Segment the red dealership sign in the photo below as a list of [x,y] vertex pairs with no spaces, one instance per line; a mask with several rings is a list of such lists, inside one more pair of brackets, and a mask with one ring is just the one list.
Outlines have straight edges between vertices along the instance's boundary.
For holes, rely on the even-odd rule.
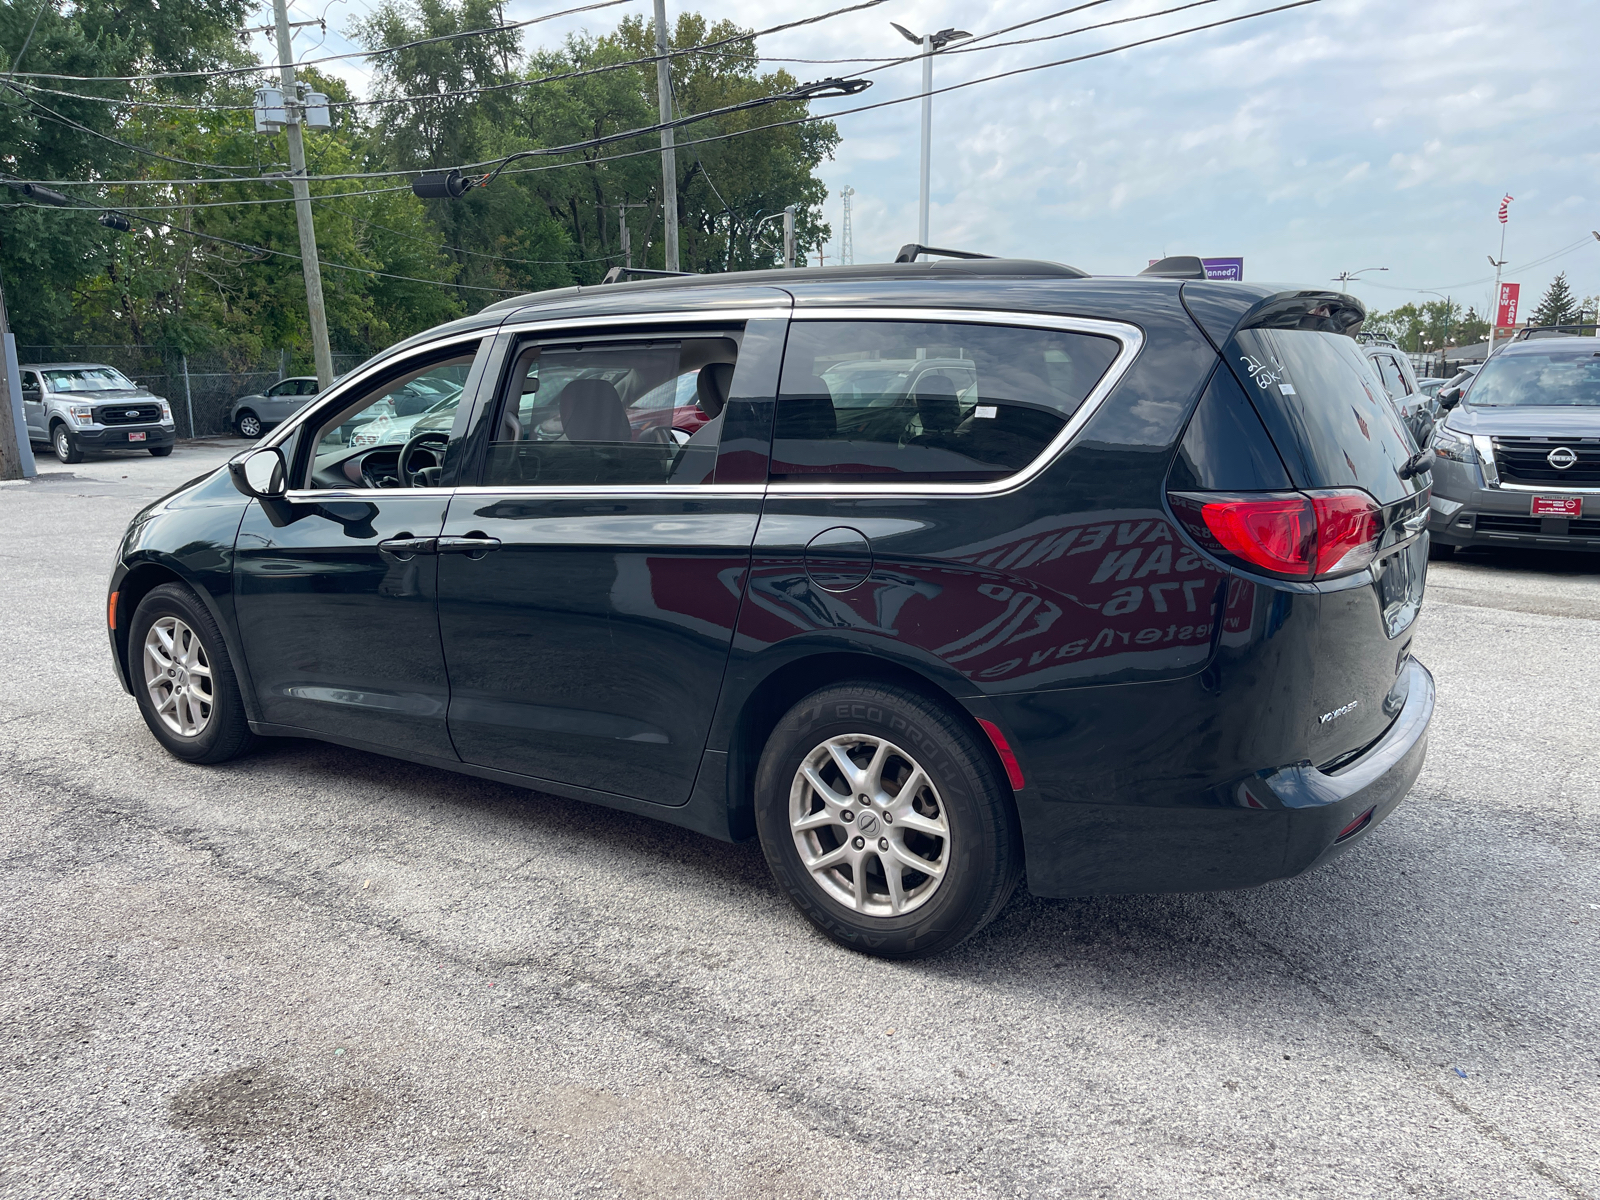
[[1512,283],[1502,283],[1500,287],[1496,325],[1500,327],[1516,326],[1520,293],[1520,284]]

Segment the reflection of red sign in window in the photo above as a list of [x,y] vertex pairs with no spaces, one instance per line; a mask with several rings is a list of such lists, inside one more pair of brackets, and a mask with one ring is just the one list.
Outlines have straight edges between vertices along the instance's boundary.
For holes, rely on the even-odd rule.
[[1501,283],[1498,304],[1498,312],[1496,324],[1502,327],[1516,325],[1520,293],[1520,283]]

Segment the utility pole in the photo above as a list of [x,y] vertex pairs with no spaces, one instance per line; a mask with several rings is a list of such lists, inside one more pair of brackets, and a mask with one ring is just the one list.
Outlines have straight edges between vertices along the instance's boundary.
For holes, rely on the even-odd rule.
[[921,145],[918,238],[918,245],[927,245],[929,237],[929,209],[931,169],[932,61],[932,56],[952,41],[970,38],[971,34],[965,31],[949,28],[919,37],[897,23],[890,23],[905,39],[921,46],[922,69]]
[[796,263],[795,206],[789,205],[783,211],[783,264],[785,268],[792,268]]
[[274,0],[275,30],[278,45],[281,80],[287,105],[286,133],[310,326],[312,335],[315,368],[320,390],[328,388],[333,380],[331,353],[322,288],[320,269],[306,170],[303,136],[303,114],[295,79],[292,46],[292,32],[288,18],[286,0]]
[[842,191],[843,213],[839,260],[840,265],[854,265],[851,199],[856,190],[847,185]]
[[22,407],[20,387],[20,375],[16,368],[16,355],[4,301],[3,281],[0,281],[0,352],[0,424],[0,480],[14,480],[33,476],[36,471],[26,433],[26,422]]
[[[678,214],[674,130],[669,127],[661,130],[661,137],[665,239],[665,270],[676,272],[680,270]],[[657,62],[657,77],[660,120],[663,124],[672,121],[672,95],[668,54],[669,45],[666,24],[665,0],[654,0]]]
[[630,208],[647,208],[651,206],[644,202],[625,203],[617,204],[618,213],[619,247],[624,260],[624,266],[629,268],[633,266],[631,258],[631,234],[626,219],[626,211]]

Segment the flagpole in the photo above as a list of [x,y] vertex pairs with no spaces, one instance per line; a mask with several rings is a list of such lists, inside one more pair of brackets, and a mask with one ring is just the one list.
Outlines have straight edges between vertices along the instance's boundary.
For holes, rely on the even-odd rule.
[[1502,226],[1502,236],[1499,254],[1495,261],[1496,271],[1490,338],[1485,356],[1485,365],[1493,353],[1496,345],[1501,305],[1501,274],[1504,263],[1504,247],[1507,229],[1509,211],[1508,206],[1512,198],[1508,194],[1502,201],[1499,212]]

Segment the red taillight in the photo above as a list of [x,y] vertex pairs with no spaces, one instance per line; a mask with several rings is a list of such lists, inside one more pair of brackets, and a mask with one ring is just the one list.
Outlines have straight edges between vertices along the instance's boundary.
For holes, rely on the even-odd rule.
[[1232,499],[1205,503],[1201,512],[1206,525],[1226,551],[1249,563],[1279,574],[1305,576],[1310,574],[1313,561],[1316,527],[1311,504],[1305,497],[1288,498]]
[[1361,491],[1341,491],[1313,494],[1311,500],[1316,519],[1317,545],[1315,576],[1353,571],[1368,565],[1375,557],[1382,535],[1381,511],[1371,497]]
[[1184,496],[1190,507],[1197,501],[1204,528],[1226,553],[1267,572],[1298,579],[1311,579],[1358,570],[1375,558],[1382,536],[1381,509],[1367,493],[1352,488],[1299,494],[1218,497]]

